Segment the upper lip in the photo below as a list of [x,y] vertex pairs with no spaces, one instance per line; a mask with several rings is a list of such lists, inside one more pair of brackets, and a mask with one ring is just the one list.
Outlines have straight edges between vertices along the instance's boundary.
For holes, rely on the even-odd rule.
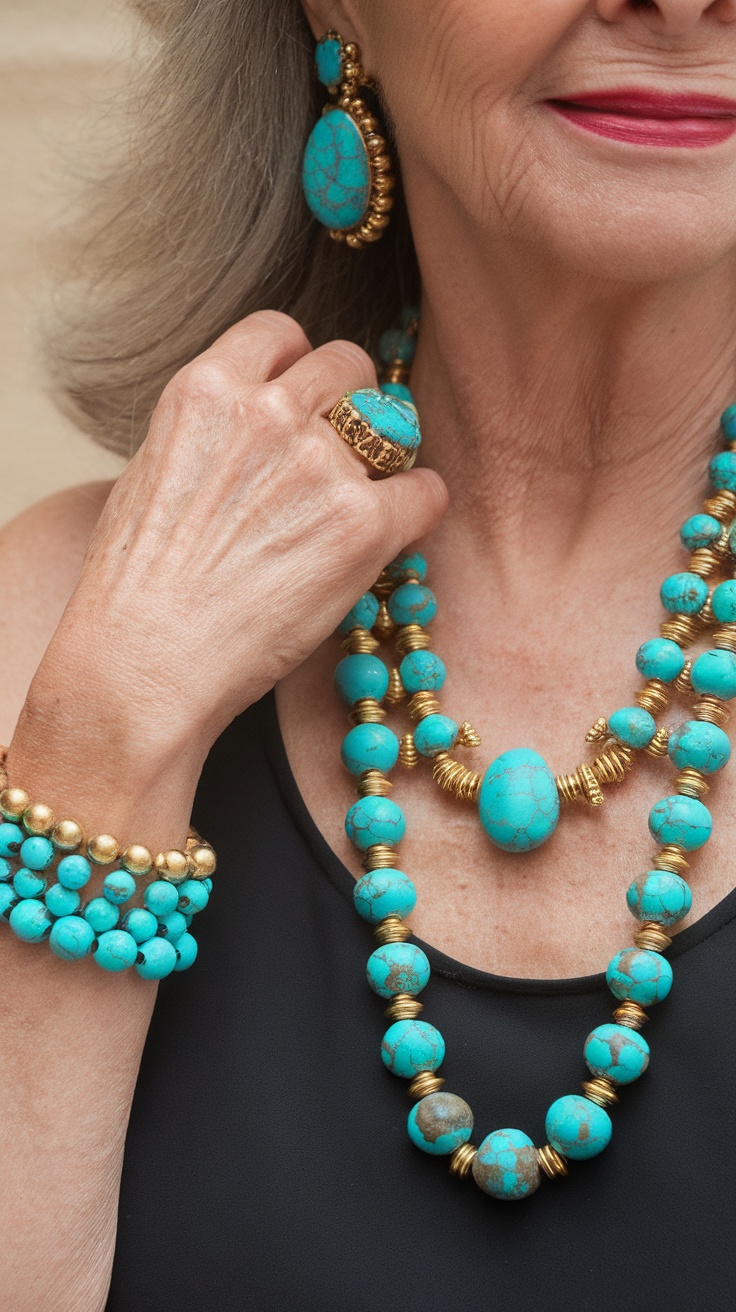
[[661,91],[648,88],[623,87],[619,88],[587,91],[551,98],[552,103],[596,109],[649,118],[672,119],[694,117],[736,117],[736,100],[713,95],[689,92]]

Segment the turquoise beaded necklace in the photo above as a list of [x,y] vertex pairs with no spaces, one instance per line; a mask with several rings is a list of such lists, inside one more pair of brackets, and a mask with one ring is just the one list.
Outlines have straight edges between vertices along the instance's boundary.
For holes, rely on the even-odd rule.
[[[455,744],[477,746],[480,740],[466,721],[462,726],[442,714],[436,696],[445,681],[445,665],[432,650],[427,628],[437,612],[436,599],[426,583],[427,563],[418,553],[396,558],[339,625],[344,655],[335,671],[336,692],[350,708],[351,727],[342,744],[342,762],[357,781],[358,800],[347,810],[346,834],[362,856],[365,873],[353,889],[356,910],[372,927],[379,944],[368,959],[367,980],[374,992],[389,1003],[380,1056],[389,1072],[409,1081],[408,1092],[415,1101],[406,1123],[410,1141],[427,1154],[448,1157],[453,1175],[472,1178],[487,1194],[500,1199],[522,1199],[537,1190],[543,1178],[568,1175],[568,1163],[602,1153],[612,1136],[611,1114],[620,1088],[644,1074],[651,1052],[640,1031],[648,1017],[645,1009],[667,998],[674,977],[665,953],[672,941],[667,932],[690,912],[693,897],[685,879],[690,855],[708,842],[713,822],[702,800],[710,777],[725,766],[730,755],[727,702],[736,696],[736,579],[711,580],[728,572],[736,555],[736,406],[730,406],[720,420],[728,447],[710,461],[709,475],[715,494],[681,527],[680,542],[691,554],[689,568],[666,579],[659,593],[667,615],[659,636],[646,641],[636,653],[636,668],[646,681],[634,705],[596,722],[587,739],[607,744],[597,761],[626,763],[614,777],[622,777],[636,750],[669,758],[678,771],[672,793],[655,804],[649,815],[649,832],[659,846],[651,868],[635,880],[626,892],[627,905],[638,925],[632,944],[614,954],[605,976],[617,1003],[612,1020],[596,1027],[584,1042],[583,1057],[590,1076],[582,1081],[582,1093],[562,1095],[551,1104],[545,1118],[546,1143],[539,1147],[520,1129],[504,1128],[488,1133],[477,1148],[471,1144],[474,1115],[463,1098],[443,1089],[444,1038],[432,1024],[419,1019],[423,1007],[418,998],[430,979],[430,964],[404,920],[417,904],[414,883],[397,865],[397,850],[406,828],[403,810],[387,796],[392,786],[388,776],[398,762],[410,767],[423,757],[433,761],[435,777],[459,797],[477,801],[482,824],[493,842],[508,851],[530,851],[551,836],[563,802],[596,798],[596,761],[568,776],[554,777],[541,756],[527,748],[508,750],[491,763],[482,779],[448,756]],[[406,374],[411,354],[402,335],[386,334],[380,350],[389,375],[384,389],[409,402]],[[692,715],[672,731],[658,729],[653,715],[668,705],[671,687],[695,695]],[[386,724],[384,705],[397,706],[406,695],[416,728],[399,738]],[[394,637],[401,663],[391,671],[376,654],[380,638]],[[687,662],[683,651],[710,631],[711,647]]]

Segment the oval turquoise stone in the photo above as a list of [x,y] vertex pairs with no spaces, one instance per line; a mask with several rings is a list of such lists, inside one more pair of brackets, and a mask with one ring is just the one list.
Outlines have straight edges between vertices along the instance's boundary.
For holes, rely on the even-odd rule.
[[430,1155],[448,1155],[468,1141],[472,1133],[474,1120],[472,1110],[464,1100],[456,1095],[440,1091],[422,1098],[410,1111],[407,1124],[408,1134],[413,1144]]
[[736,452],[728,451],[722,451],[711,460],[709,468],[709,475],[713,487],[719,490],[724,490],[736,491]]
[[346,816],[345,827],[348,838],[359,850],[364,850],[373,845],[381,843],[394,846],[400,842],[404,835],[406,826],[404,816],[400,807],[387,797],[373,796],[366,796],[355,802],[350,808]]
[[18,902],[11,910],[8,918],[11,927],[18,938],[29,943],[38,943],[42,941],[49,935],[54,919],[43,901],[33,898],[27,898]]
[[330,107],[315,124],[305,147],[302,170],[302,184],[307,205],[319,222],[333,230],[344,230],[356,226],[362,219],[368,204],[371,183],[368,156],[361,133],[351,116],[340,108]]
[[409,451],[417,450],[421,442],[421,435],[417,413],[415,407],[386,394],[381,389],[359,389],[349,395],[349,400],[372,429],[388,440]]
[[346,704],[351,705],[362,698],[373,698],[380,702],[388,689],[389,677],[388,670],[384,662],[376,656],[365,653],[356,653],[345,656],[337,665],[334,676],[335,687],[340,697]]
[[361,627],[370,630],[374,625],[379,612],[380,604],[376,596],[371,592],[367,592],[357,601],[338,626],[340,632],[347,633],[356,628]]
[[532,1140],[522,1131],[515,1129],[501,1129],[491,1133],[483,1140],[473,1161],[472,1172],[475,1182],[484,1192],[497,1199],[513,1201],[527,1197],[538,1188],[541,1178],[539,1162]]
[[420,719],[414,731],[414,743],[418,752],[425,757],[435,757],[438,753],[449,751],[457,740],[459,730],[457,724],[449,717],[439,714],[433,714]]
[[150,911],[140,907],[135,907],[126,913],[122,923],[122,928],[133,937],[136,943],[140,944],[157,935],[158,923],[154,914]]
[[381,384],[380,390],[385,394],[396,398],[407,404],[415,406],[414,397],[407,385],[400,383],[385,382]]
[[715,517],[705,514],[696,514],[685,521],[680,531],[680,539],[683,546],[690,551],[708,547],[718,540],[722,531],[722,525]]
[[160,937],[155,937],[140,944],[135,962],[136,970],[141,978],[149,980],[159,980],[171,974],[175,969],[179,960],[177,948],[172,942]]
[[381,997],[388,999],[394,997],[398,993],[405,993],[415,996],[426,987],[430,977],[430,964],[425,954],[417,945],[406,942],[385,945],[375,950],[367,962],[367,979],[372,990]]
[[50,912],[56,917],[68,917],[72,916],[81,921],[82,917],[76,917],[75,914],[79,908],[81,900],[80,895],[76,890],[68,889],[58,883],[54,883],[45,894],[44,900]]
[[65,915],[54,922],[49,935],[49,945],[54,953],[60,958],[67,961],[80,959],[89,954],[95,939],[94,931],[87,921],[76,915]]
[[721,416],[721,426],[724,436],[730,440],[736,439],[736,405],[731,405],[724,410]]
[[665,579],[660,590],[660,595],[663,606],[668,612],[692,615],[698,613],[702,608],[708,596],[708,587],[704,580],[698,575],[690,572],[681,572],[672,575]]
[[712,819],[710,813],[703,803],[696,798],[675,794],[656,802],[649,815],[649,828],[653,838],[663,844],[678,844],[689,852],[697,850],[708,841],[712,830]]
[[613,713],[608,720],[608,726],[611,733],[618,741],[633,748],[643,748],[650,743],[656,732],[656,723],[651,714],[642,708],[634,706],[620,709]]
[[174,972],[180,972],[190,968],[196,959],[198,950],[198,945],[196,940],[190,933],[186,933],[179,938],[174,946],[177,954],[177,962],[174,968]]
[[398,583],[406,581],[409,572],[422,583],[426,577],[428,567],[426,559],[421,553],[416,552],[412,553],[404,553],[398,556],[387,565],[384,572],[389,579]]
[[702,653],[694,662],[691,673],[691,683],[696,692],[716,696],[728,701],[736,695],[736,655],[729,650],[714,648]]
[[446,677],[446,668],[439,656],[429,650],[418,650],[409,653],[402,659],[399,669],[402,683],[406,691],[411,694],[421,690],[437,691],[443,687]]
[[315,64],[318,80],[328,88],[334,88],[340,83],[342,75],[342,47],[339,38],[331,36],[325,36],[317,44],[315,52]]
[[542,757],[532,749],[520,748],[504,752],[489,766],[481,785],[478,802],[481,823],[493,842],[506,852],[524,852],[537,848],[549,838],[557,826],[560,807],[558,794],[554,778]]
[[71,855],[64,857],[57,865],[57,876],[59,883],[68,889],[75,890],[82,888],[89,881],[91,874],[91,866],[89,861],[81,855]]
[[93,949],[95,962],[103,969],[111,973],[119,973],[133,965],[138,954],[138,945],[130,934],[121,929],[114,929],[101,933]]
[[103,888],[103,895],[107,900],[115,905],[122,905],[132,897],[136,890],[136,883],[134,877],[125,870],[120,869],[109,873],[104,879]]
[[681,673],[685,664],[685,657],[679,645],[670,639],[656,638],[643,643],[636,654],[636,668],[646,678],[657,678],[664,682],[671,682]]
[[629,909],[639,921],[653,921],[665,927],[672,926],[684,918],[690,911],[692,904],[692,893],[687,883],[679,876],[670,872],[653,870],[639,876],[628,888],[626,898]]
[[434,1071],[441,1065],[445,1055],[445,1043],[439,1031],[429,1023],[418,1020],[404,1020],[393,1023],[382,1039],[381,1054],[384,1065],[393,1073],[403,1078],[412,1079],[421,1071]]
[[83,916],[91,926],[97,935],[115,929],[119,920],[119,910],[104,897],[95,897],[88,902],[83,910]]
[[710,722],[690,720],[677,727],[670,735],[668,742],[668,751],[670,758],[679,770],[688,767],[696,769],[705,774],[712,774],[723,768],[729,759],[731,751],[730,740],[722,728]]
[[402,919],[413,911],[417,898],[415,887],[411,879],[401,871],[390,868],[381,868],[367,873],[358,880],[353,891],[354,907],[362,919],[375,924],[390,915],[397,915]]
[[47,880],[42,874],[22,867],[15,875],[13,881],[14,889],[19,898],[40,898],[45,892],[47,885]]
[[602,1152],[611,1140],[612,1122],[606,1110],[590,1100],[580,1095],[568,1095],[557,1099],[550,1107],[545,1118],[545,1130],[550,1144],[565,1156],[575,1160],[588,1159]]
[[436,598],[429,588],[414,581],[408,581],[397,588],[390,596],[387,603],[389,614],[396,624],[403,626],[412,624],[427,625],[433,620],[437,612]]
[[620,950],[609,963],[606,974],[607,984],[614,996],[621,1000],[631,1000],[645,1007],[662,1001],[669,993],[674,979],[670,962],[660,954],[649,950],[633,947]]
[[20,859],[26,868],[39,872],[47,869],[54,859],[54,848],[52,843],[49,839],[42,836],[33,836],[25,839],[20,850]]
[[732,623],[736,621],[736,580],[728,579],[717,586],[714,590],[712,596],[712,607],[715,618],[721,623]]
[[592,1074],[598,1077],[606,1077],[617,1084],[629,1083],[640,1077],[647,1069],[650,1057],[649,1045],[640,1033],[628,1027],[612,1023],[606,1023],[595,1028],[587,1038],[584,1049],[585,1062]]
[[346,734],[341,747],[341,757],[344,765],[353,775],[358,776],[367,770],[372,769],[388,772],[394,767],[398,758],[399,741],[395,733],[386,726],[378,723],[362,723],[355,726]]

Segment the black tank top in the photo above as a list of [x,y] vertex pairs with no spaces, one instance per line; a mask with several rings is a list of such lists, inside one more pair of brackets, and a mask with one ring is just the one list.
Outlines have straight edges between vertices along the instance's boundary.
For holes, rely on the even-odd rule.
[[[295,785],[270,694],[231,725],[210,754],[198,791],[194,821],[218,849],[220,870],[210,905],[197,924],[201,952],[194,968],[161,984],[133,1104],[121,1188],[118,1242],[107,1312],[497,1312],[627,1312],[736,1307],[736,1048],[736,890],[674,940],[675,983],[667,1002],[653,1009],[646,1033],[653,1055],[646,1075],[623,1091],[610,1146],[596,1159],[571,1164],[568,1179],[547,1181],[527,1201],[499,1202],[448,1174],[447,1159],[429,1157],[413,1147],[406,1133],[407,1083],[387,1073],[378,1055],[386,1020],[363,972],[376,940],[352,906],[353,878],[318,832]],[[425,1013],[447,1039],[446,1087],[466,1098],[476,1114],[475,1142],[493,1129],[516,1126],[543,1144],[545,1111],[556,1096],[580,1091],[583,1040],[593,1027],[609,1019],[612,1003],[603,975],[547,982],[502,978],[465,967],[424,944],[433,969]]]

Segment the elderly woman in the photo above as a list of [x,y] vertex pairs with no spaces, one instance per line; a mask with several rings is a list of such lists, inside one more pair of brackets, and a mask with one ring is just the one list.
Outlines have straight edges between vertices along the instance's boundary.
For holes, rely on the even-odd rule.
[[2,740],[8,741],[0,834],[2,1007],[2,1306],[12,1312],[162,1309],[571,1309],[734,1304],[725,1254],[736,1218],[732,1019],[736,971],[735,813],[724,778],[729,700],[736,695],[736,585],[732,580],[736,499],[736,0],[304,0],[150,0],[154,74],[139,102],[140,130],[105,185],[53,358],[68,403],[94,438],[132,457],[114,486],[85,486],[42,503],[3,530]]

